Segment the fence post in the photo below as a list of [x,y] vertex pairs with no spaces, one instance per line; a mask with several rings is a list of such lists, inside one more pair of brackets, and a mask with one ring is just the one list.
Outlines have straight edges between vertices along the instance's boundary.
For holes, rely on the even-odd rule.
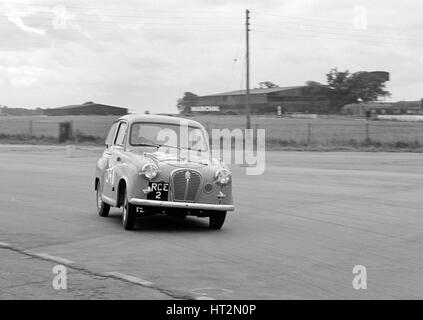
[[72,142],[73,138],[72,127],[72,123],[68,121],[69,122],[60,122],[59,125],[59,143],[62,143],[71,140]]
[[311,123],[308,123],[307,126],[307,145],[309,145],[311,141]]
[[72,119],[69,123],[70,129],[70,138],[75,144],[76,134],[74,134],[74,124]]
[[29,133],[32,138],[33,135],[33,120],[29,120]]
[[369,124],[370,123],[366,122],[365,128],[366,142],[369,142],[370,140],[369,125]]

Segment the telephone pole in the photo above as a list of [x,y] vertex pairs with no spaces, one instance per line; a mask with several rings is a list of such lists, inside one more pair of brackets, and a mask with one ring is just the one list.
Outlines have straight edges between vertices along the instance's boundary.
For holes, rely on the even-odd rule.
[[249,19],[250,21],[250,12],[247,8],[246,13],[246,93],[245,97],[246,109],[246,128],[249,129],[251,128],[251,119],[250,112],[251,114],[250,97],[250,78],[249,53],[250,55],[249,48],[249,33],[250,29],[249,28],[250,24]]

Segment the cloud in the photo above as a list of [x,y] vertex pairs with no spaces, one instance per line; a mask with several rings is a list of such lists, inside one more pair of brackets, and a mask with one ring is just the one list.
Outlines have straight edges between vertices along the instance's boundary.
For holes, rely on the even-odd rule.
[[1,71],[7,74],[11,84],[14,86],[18,86],[22,87],[29,86],[35,83],[38,79],[38,75],[39,75],[41,70],[37,68],[25,67],[11,67],[7,68],[0,68]]
[[40,35],[44,35],[46,30],[34,28],[27,25],[23,22],[22,18],[18,17],[8,16],[8,19],[15,24],[24,31],[37,34]]
[[39,8],[28,6],[22,6],[22,4],[2,3],[3,10],[2,11],[9,21],[13,23],[23,31],[39,35],[44,35],[46,30],[39,28],[35,28],[28,25],[24,22],[23,18],[30,16],[34,13],[39,11]]
[[[0,4],[3,8],[2,12],[7,19],[19,27],[23,31],[40,35],[45,35],[47,29],[53,28],[54,29],[63,30],[73,28],[77,29],[75,22],[74,24],[75,16],[63,5],[42,5],[38,2],[34,2],[25,6],[21,3],[8,3]],[[33,24],[39,24],[43,27],[34,27]]]
[[[352,70],[385,70],[391,72],[391,81],[387,84],[393,95],[392,99],[420,99],[422,83],[421,72],[423,49],[420,40],[423,30],[420,14],[422,6],[418,1],[399,2],[377,0],[367,3],[360,1],[298,0],[278,1],[258,1],[188,0],[183,3],[163,0],[154,1],[124,0],[117,2],[70,0],[64,5],[54,1],[48,2],[34,1],[32,6],[15,5],[1,6],[0,22],[3,26],[0,35],[4,40],[0,42],[0,81],[5,88],[0,103],[12,106],[34,106],[54,107],[91,100],[118,105],[123,105],[140,112],[146,109],[159,112],[176,111],[175,102],[185,91],[206,94],[243,88],[245,81],[245,56],[244,12],[247,7],[251,10],[251,87],[257,86],[259,81],[269,80],[282,85],[298,85],[310,80],[325,81],[325,74],[333,67]],[[354,7],[358,5],[365,5],[368,15],[367,30],[353,30]]]

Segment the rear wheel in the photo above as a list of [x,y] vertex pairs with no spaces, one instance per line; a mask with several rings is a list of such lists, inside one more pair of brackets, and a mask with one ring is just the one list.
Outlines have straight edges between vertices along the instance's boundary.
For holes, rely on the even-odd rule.
[[98,214],[102,217],[107,217],[109,214],[110,209],[110,205],[106,203],[102,200],[101,193],[101,187],[100,182],[97,183],[96,192],[96,201]]
[[136,216],[136,207],[130,204],[128,201],[126,189],[125,188],[124,195],[123,216],[122,222],[125,230],[134,230],[135,226]]
[[210,213],[209,220],[209,228],[217,230],[217,229],[221,229],[225,221],[226,217],[226,212],[217,211],[215,212]]

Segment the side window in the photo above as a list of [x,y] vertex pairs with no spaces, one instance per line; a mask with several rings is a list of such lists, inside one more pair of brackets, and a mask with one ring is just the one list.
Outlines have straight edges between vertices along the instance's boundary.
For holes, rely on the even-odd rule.
[[113,144],[113,140],[115,137],[116,131],[118,126],[118,122],[115,122],[112,126],[108,134],[105,142],[107,146],[111,146]]
[[119,127],[117,136],[115,141],[115,145],[122,146],[124,145],[126,134],[127,128],[127,124],[124,122],[122,122]]

